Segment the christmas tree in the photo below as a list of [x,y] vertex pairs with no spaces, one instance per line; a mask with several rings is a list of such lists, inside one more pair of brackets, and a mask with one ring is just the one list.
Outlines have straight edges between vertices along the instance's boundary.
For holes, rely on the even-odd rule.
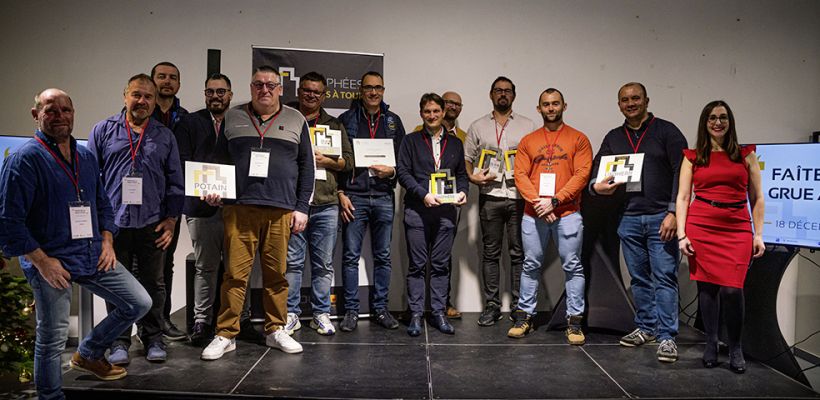
[[0,321],[3,321],[0,325],[0,373],[8,373],[17,374],[21,382],[27,382],[32,379],[33,367],[34,333],[31,321],[31,316],[34,311],[34,303],[31,289],[24,277],[15,276],[4,270],[8,262],[0,251]]

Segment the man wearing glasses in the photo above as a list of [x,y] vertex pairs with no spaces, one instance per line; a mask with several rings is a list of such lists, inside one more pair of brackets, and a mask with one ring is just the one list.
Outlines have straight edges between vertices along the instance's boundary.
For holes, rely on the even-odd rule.
[[287,268],[286,277],[288,281],[288,309],[286,331],[291,334],[302,326],[299,321],[302,278],[304,269],[306,249],[310,251],[311,277],[311,305],[313,316],[310,326],[322,335],[334,335],[336,330],[330,319],[330,292],[333,275],[333,252],[337,237],[339,214],[337,187],[337,174],[353,170],[353,151],[341,121],[331,116],[321,106],[326,97],[326,77],[316,72],[310,72],[301,76],[298,91],[298,101],[295,105],[304,116],[310,127],[325,125],[340,132],[341,156],[326,156],[314,149],[314,156],[317,170],[314,196],[310,204],[308,225],[305,232],[292,234],[288,245]]
[[512,105],[516,95],[515,86],[509,78],[500,75],[492,84],[489,95],[493,105],[493,111],[473,122],[469,127],[465,147],[466,166],[470,181],[480,187],[479,212],[483,243],[482,262],[482,274],[485,308],[478,320],[479,326],[491,326],[501,319],[500,276],[500,262],[504,236],[506,230],[510,264],[509,273],[512,296],[511,308],[518,304],[519,286],[523,262],[521,235],[521,224],[524,208],[524,202],[516,189],[512,169],[506,166],[511,151],[516,149],[520,140],[535,129],[534,121],[512,111]]
[[[340,329],[347,332],[354,330],[357,326],[359,311],[358,287],[359,283],[359,262],[362,250],[362,243],[368,224],[371,230],[371,243],[373,258],[373,281],[374,291],[371,295],[371,313],[378,324],[387,329],[396,329],[400,325],[387,309],[388,293],[392,267],[390,254],[394,213],[394,191],[396,183],[396,169],[392,166],[374,165],[368,168],[357,168],[343,175],[339,182],[339,197],[343,227],[343,277],[345,313]],[[383,101],[385,87],[381,74],[371,70],[363,75],[360,88],[360,98],[353,101],[350,108],[340,116],[350,139],[392,139],[394,156],[397,154],[405,132],[401,119]]]
[[[165,61],[157,64],[151,69],[151,77],[157,87],[157,96],[156,105],[152,117],[173,131],[179,122],[188,112],[185,108],[181,107],[179,98],[175,96],[180,88],[180,72],[175,64]],[[171,307],[171,294],[173,278],[174,257],[179,237],[181,221],[177,220],[172,241],[166,251],[163,270],[166,296],[163,314],[162,328],[164,337],[169,340],[176,341],[187,339],[187,335],[176,327],[170,319]]]
[[[120,230],[113,241],[117,260],[135,275],[151,297],[153,305],[149,311],[138,323],[138,335],[146,351],[146,359],[153,362],[163,362],[168,357],[162,335],[163,311],[165,303],[165,280],[163,274],[165,253],[173,238],[176,222],[181,214],[184,198],[184,180],[176,141],[171,131],[152,117],[156,102],[157,89],[153,80],[146,74],[139,74],[130,78],[123,94],[125,110],[96,124],[89,135],[88,149],[94,154],[99,165],[103,182],[115,213],[114,221]],[[108,361],[116,366],[130,363],[128,351],[131,343],[131,329],[129,326],[112,345]],[[116,311],[116,304],[106,303],[109,314]]]
[[[291,234],[297,234],[305,230],[314,184],[314,161],[307,122],[297,110],[280,104],[282,89],[278,72],[273,67],[265,65],[255,68],[250,86],[252,101],[228,110],[224,122],[225,145],[219,149],[223,163],[230,163],[236,166],[237,199],[223,206],[223,217],[225,237],[225,274],[221,289],[222,304],[217,319],[216,336],[200,355],[203,360],[215,360],[236,348],[235,339],[240,331],[240,318],[246,294],[247,283],[257,250],[261,255],[261,264],[264,287],[263,304],[265,311],[265,324],[266,344],[287,353],[301,353],[303,347],[288,335],[284,328],[287,317],[287,281],[285,277],[288,241]],[[218,194],[209,194],[206,199],[210,205],[218,205],[222,202]]]
[[[205,346],[213,333],[213,306],[217,287],[218,269],[223,257],[224,230],[221,209],[210,205],[198,198],[186,197],[183,209],[194,249],[195,259],[194,292],[194,321],[191,338],[192,343],[197,346]],[[217,161],[216,150],[219,146],[224,146],[224,117],[230,105],[232,97],[230,78],[222,74],[213,74],[205,81],[205,108],[184,117],[174,129],[183,168],[186,161],[213,163]]]

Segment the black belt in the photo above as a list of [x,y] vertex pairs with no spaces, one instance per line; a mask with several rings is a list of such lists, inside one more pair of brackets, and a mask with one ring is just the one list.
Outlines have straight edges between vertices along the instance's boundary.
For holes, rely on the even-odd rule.
[[699,200],[708,204],[714,207],[723,208],[742,208],[746,207],[747,201],[729,202],[731,203],[713,201],[702,197],[695,194],[695,200]]

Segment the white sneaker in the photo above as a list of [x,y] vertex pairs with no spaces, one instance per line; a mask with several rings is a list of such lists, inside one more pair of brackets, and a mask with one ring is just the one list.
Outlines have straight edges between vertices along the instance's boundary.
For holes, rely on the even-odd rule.
[[228,339],[217,334],[207,347],[201,352],[201,360],[216,360],[222,357],[227,352],[234,351],[236,348],[235,339]]
[[322,335],[334,335],[336,330],[334,326],[331,321],[328,313],[321,313],[323,314],[314,315],[313,319],[310,324],[310,328],[317,330],[318,333]]
[[294,313],[287,313],[287,320],[286,324],[283,329],[287,332],[288,335],[293,335],[295,331],[301,329],[301,325],[300,320],[298,315]]
[[304,348],[283,329],[279,329],[266,336],[266,345],[273,348],[277,348],[286,353],[301,353]]

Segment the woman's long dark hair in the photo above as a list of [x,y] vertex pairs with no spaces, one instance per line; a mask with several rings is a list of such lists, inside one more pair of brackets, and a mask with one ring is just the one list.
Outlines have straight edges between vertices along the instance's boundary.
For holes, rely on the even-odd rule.
[[709,103],[704,107],[699,120],[696,147],[696,159],[694,164],[701,166],[708,165],[711,153],[711,138],[707,128],[709,116],[716,107],[724,107],[727,112],[729,120],[729,128],[724,137],[723,141],[720,145],[731,161],[736,162],[741,162],[741,155],[740,146],[738,142],[733,112],[727,103],[722,100],[716,100]]

